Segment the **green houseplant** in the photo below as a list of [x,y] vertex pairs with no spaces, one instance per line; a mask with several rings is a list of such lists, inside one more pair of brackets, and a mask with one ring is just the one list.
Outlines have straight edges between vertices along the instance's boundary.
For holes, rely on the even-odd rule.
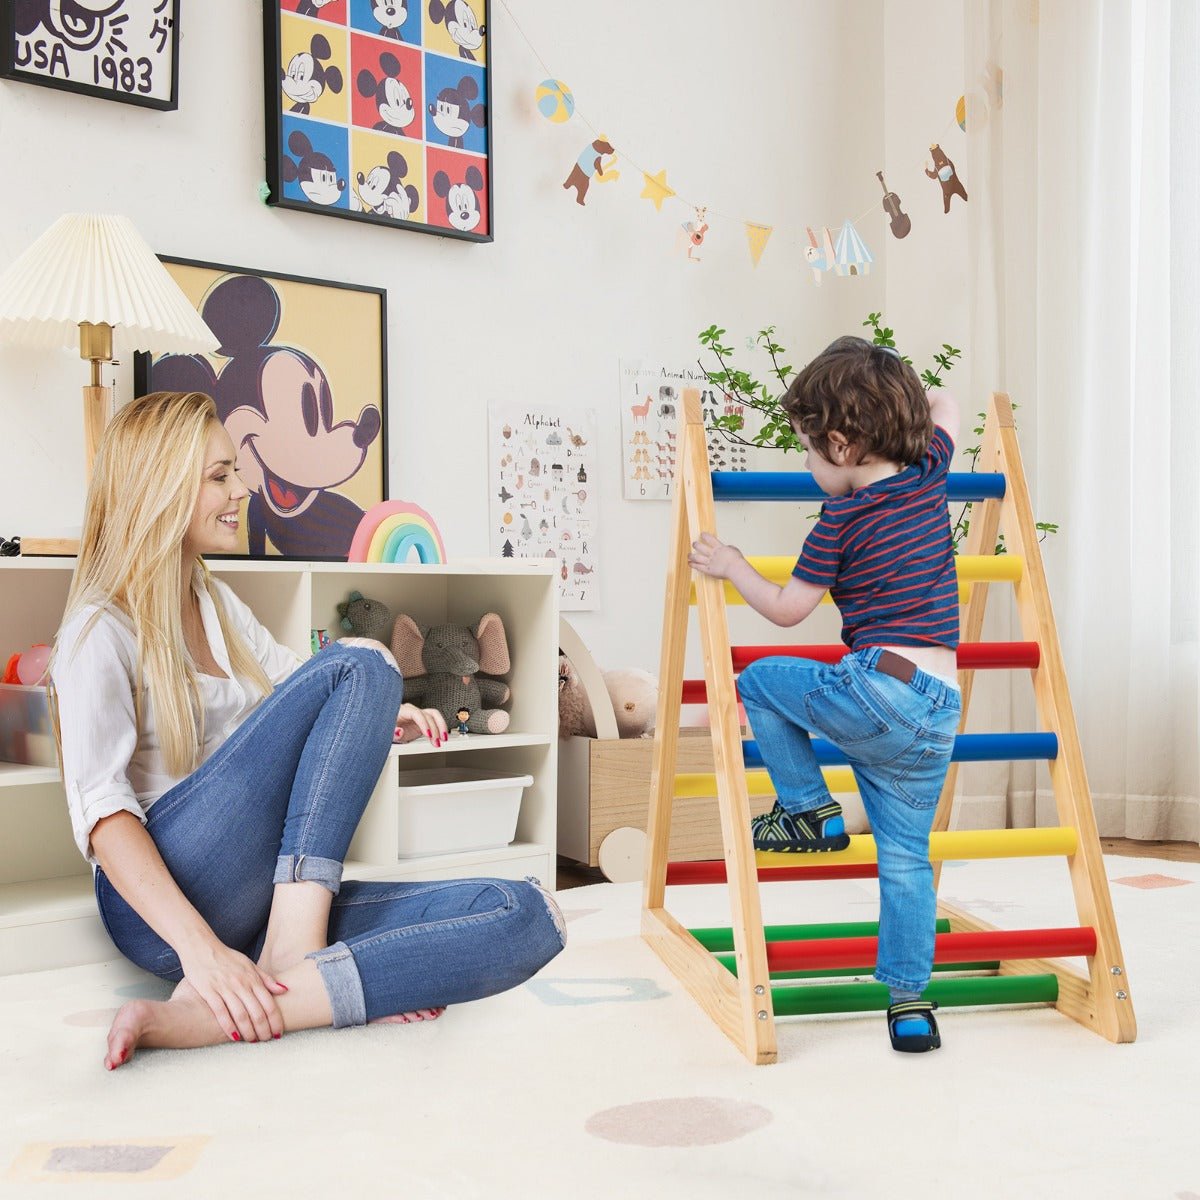
[[[744,408],[751,408],[762,417],[759,429],[749,438],[743,436],[745,417],[739,413],[713,414],[707,426],[732,443],[789,452],[802,449],[780,402],[797,370],[787,362],[788,352],[775,340],[776,326],[768,326],[758,332],[752,344],[769,355],[771,367],[765,380],[757,379],[748,371],[734,364],[734,349],[723,341],[728,331],[713,325],[699,333],[700,345],[717,359],[718,368],[710,371],[703,361],[699,364],[707,381]],[[944,379],[962,355],[962,350],[944,342],[931,365],[918,373],[926,389],[944,386]],[[871,339],[874,344],[896,349],[893,330],[882,323],[882,313],[872,312],[862,323],[872,331]],[[964,504],[951,532],[956,550],[969,531],[971,502]],[[961,451],[970,461],[970,470],[975,472],[981,447],[978,441]],[[1058,524],[1040,521],[1035,524],[1042,538],[1058,530]],[[985,413],[977,414],[980,424],[971,430],[977,439],[982,436]],[[995,553],[1005,552],[1002,534]],[[903,361],[912,365],[911,359],[901,353]]]

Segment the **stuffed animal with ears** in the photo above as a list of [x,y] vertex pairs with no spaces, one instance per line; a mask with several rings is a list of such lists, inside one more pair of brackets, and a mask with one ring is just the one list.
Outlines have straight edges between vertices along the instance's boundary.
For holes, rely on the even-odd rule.
[[560,652],[558,662],[558,690],[559,738],[566,739],[574,736],[597,737],[595,720],[589,699],[580,681],[574,666],[565,654]]
[[472,733],[503,733],[509,726],[510,714],[499,707],[511,698],[508,684],[494,677],[508,673],[511,665],[505,632],[500,615],[490,612],[483,615],[475,627],[448,623],[423,629],[404,613],[397,616],[390,646],[404,678],[404,700],[421,706],[438,709],[451,727],[459,724],[458,711],[468,709],[467,729]]
[[347,601],[337,603],[341,629],[352,636],[373,639],[387,645],[391,639],[393,627],[393,618],[389,608],[380,601],[366,598],[358,591],[352,591]]

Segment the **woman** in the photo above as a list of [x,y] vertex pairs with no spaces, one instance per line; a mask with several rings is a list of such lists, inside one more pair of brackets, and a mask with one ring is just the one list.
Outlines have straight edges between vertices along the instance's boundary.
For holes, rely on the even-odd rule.
[[138,1046],[193,1047],[227,1041],[261,1041],[297,1029],[431,1018],[446,1005],[490,995],[523,982],[560,951],[566,938],[560,912],[540,885],[495,879],[408,883],[341,881],[343,859],[398,729],[440,745],[448,735],[442,715],[401,702],[402,678],[387,647],[366,639],[344,639],[305,662],[277,643],[227,585],[212,578],[200,555],[236,552],[240,503],[249,495],[236,476],[234,448],[208,395],[157,392],[126,405],[107,427],[96,457],[78,562],[51,668],[58,709],[64,779],[76,842],[93,867],[101,919],[117,947],[132,962],[179,985],[168,1002],[132,1001],[119,1011],[108,1034],[107,1069],[124,1064]]

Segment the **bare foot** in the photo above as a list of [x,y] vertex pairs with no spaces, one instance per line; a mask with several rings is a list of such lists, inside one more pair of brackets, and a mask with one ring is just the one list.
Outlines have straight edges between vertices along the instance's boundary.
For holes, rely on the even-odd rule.
[[380,1017],[368,1022],[369,1024],[384,1023],[411,1023],[434,1020],[444,1013],[446,1007],[441,1007],[421,1009],[409,1012]]
[[119,1009],[109,1030],[104,1064],[107,1070],[112,1070],[130,1060],[138,1047],[191,1048],[218,1044],[228,1040],[210,1010],[185,979],[177,986],[169,1001],[133,1000]]

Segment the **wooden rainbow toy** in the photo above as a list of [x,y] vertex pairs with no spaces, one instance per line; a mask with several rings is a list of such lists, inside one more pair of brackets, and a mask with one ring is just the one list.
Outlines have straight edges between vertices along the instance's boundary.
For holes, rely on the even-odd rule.
[[371,508],[361,520],[354,535],[348,557],[349,562],[372,562],[405,563],[414,551],[422,564],[446,563],[445,545],[437,525],[429,514],[418,506],[406,501],[385,501]]

